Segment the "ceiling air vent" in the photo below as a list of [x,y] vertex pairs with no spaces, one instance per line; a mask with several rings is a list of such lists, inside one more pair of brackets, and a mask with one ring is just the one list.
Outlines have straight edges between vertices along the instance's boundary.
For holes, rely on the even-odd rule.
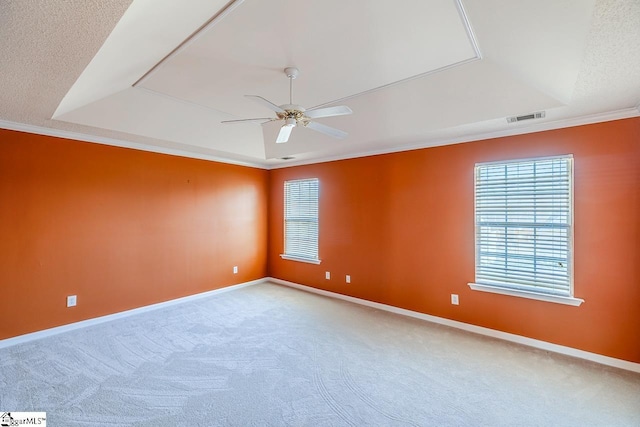
[[542,111],[541,112],[537,112],[529,114],[518,116],[507,117],[507,122],[510,123],[514,123],[523,121],[527,120],[544,118],[545,117],[545,113],[546,112]]

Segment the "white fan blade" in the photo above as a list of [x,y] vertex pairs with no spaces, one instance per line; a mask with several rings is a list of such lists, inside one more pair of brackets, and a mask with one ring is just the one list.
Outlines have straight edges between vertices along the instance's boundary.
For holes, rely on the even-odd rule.
[[353,112],[349,107],[345,106],[336,106],[332,107],[308,110],[303,113],[309,118],[318,118],[336,116],[352,114]]
[[311,129],[339,139],[342,139],[349,135],[348,133],[325,125],[320,123],[311,121],[307,123],[306,127]]
[[288,141],[292,130],[294,126],[292,126],[285,125],[281,127],[280,131],[276,140],[276,143],[284,143]]
[[277,112],[278,113],[286,113],[283,109],[264,98],[259,96],[253,95],[245,95],[245,97],[249,98],[257,102],[273,111]]
[[277,120],[273,118],[253,118],[249,119],[243,119],[233,120],[221,121],[221,123],[258,123],[275,120]]

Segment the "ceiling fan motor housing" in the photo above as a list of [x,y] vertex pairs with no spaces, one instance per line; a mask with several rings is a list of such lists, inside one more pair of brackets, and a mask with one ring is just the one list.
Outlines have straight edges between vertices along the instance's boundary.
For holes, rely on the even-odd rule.
[[291,104],[284,104],[279,107],[285,111],[282,113],[277,113],[277,115],[280,119],[284,119],[286,124],[292,123],[294,124],[290,126],[295,126],[295,122],[296,123],[304,118],[304,113],[305,109],[299,105]]
[[294,67],[288,67],[284,69],[284,71],[288,78],[293,79],[297,78],[299,74],[299,69],[298,69]]

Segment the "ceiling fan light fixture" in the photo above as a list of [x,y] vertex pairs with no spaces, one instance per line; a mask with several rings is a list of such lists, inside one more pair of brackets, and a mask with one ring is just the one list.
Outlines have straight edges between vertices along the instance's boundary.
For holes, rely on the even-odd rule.
[[289,104],[277,105],[266,99],[260,96],[254,95],[244,95],[249,98],[276,113],[277,118],[257,119],[249,119],[227,120],[221,123],[273,122],[271,121],[284,121],[280,129],[276,139],[276,143],[284,143],[288,141],[293,128],[299,124],[306,128],[319,132],[337,139],[342,139],[349,135],[345,132],[317,122],[314,119],[352,114],[352,110],[346,106],[340,106],[326,107],[307,110],[303,107],[293,103],[293,80],[299,76],[299,70],[294,67],[286,67],[284,71],[289,80]]

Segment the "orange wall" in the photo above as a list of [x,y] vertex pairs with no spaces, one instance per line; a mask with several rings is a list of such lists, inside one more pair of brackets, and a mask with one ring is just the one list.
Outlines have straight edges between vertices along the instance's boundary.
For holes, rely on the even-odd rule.
[[[349,295],[640,363],[640,118],[566,129],[378,156],[267,171],[4,130],[0,130],[0,287],[3,299],[0,339],[100,316],[271,275],[275,277]],[[472,291],[465,285],[474,278],[473,167],[476,162],[566,154],[575,155],[575,294],[587,302],[575,307]],[[321,180],[320,266],[279,259],[283,248],[282,193],[284,180],[317,176]],[[78,307],[65,308],[65,298],[72,294],[78,295]],[[459,293],[461,304],[453,307],[449,302],[450,293]],[[324,280],[324,271],[332,271],[332,281]],[[352,284],[344,284],[344,274],[351,274]],[[239,275],[232,275],[232,265],[239,265]]]
[[[631,361],[640,363],[640,118],[630,119],[531,134],[362,158],[274,170],[270,173],[269,268],[271,276],[327,290]],[[576,307],[469,290],[467,283],[474,281],[474,164],[480,162],[568,154],[574,154],[575,264],[575,295],[586,300],[582,306]],[[310,177],[320,178],[320,265],[283,260],[278,256],[283,250],[283,181]],[[460,294],[460,306],[450,305],[450,293]],[[345,274],[351,274],[352,284],[345,284]],[[324,271],[332,272],[332,280],[325,280]]]
[[[10,131],[0,130],[0,288],[2,292],[0,339],[74,322],[264,277],[266,273],[268,171]],[[78,307],[66,308],[66,295],[78,295]],[[233,265],[239,266],[239,275],[232,274]]]

